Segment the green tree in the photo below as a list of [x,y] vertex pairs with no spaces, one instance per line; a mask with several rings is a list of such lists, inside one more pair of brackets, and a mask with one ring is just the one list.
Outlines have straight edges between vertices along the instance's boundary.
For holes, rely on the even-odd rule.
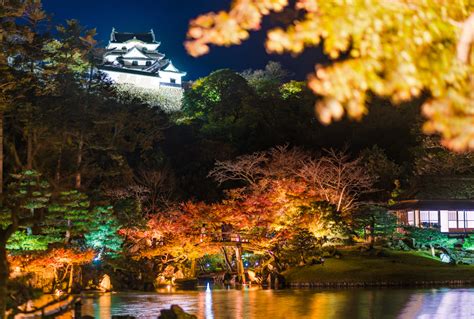
[[[65,244],[69,243],[70,239],[78,234],[82,234],[87,231],[91,221],[91,217],[89,213],[90,202],[87,195],[75,190],[61,191],[52,204],[48,207],[50,223],[52,227],[51,231],[56,232],[61,231],[65,233],[64,238]],[[61,227],[62,223],[66,224]]]
[[212,72],[209,76],[196,81],[191,89],[185,92],[183,103],[183,111],[184,115],[191,119],[198,119],[202,124],[201,132],[208,134],[224,133],[224,137],[230,141],[235,141],[244,134],[245,130],[251,130],[252,128],[246,120],[251,119],[254,114],[253,107],[255,107],[255,95],[253,90],[242,76],[228,69]]
[[395,233],[397,226],[397,220],[396,216],[388,211],[387,208],[382,205],[372,204],[365,204],[358,209],[354,214],[353,218],[352,227],[355,232],[360,237],[368,240],[371,249],[373,247],[377,237],[387,239]]
[[89,232],[85,234],[86,244],[89,247],[101,253],[112,256],[121,251],[123,240],[118,233],[120,226],[117,220],[113,214],[113,210],[112,206],[96,206],[93,211],[93,220],[89,227]]
[[6,310],[7,281],[9,277],[9,267],[7,257],[7,245],[10,238],[20,229],[26,229],[27,235],[37,231],[46,213],[46,209],[51,197],[51,193],[49,183],[42,179],[39,173],[31,170],[12,175],[13,180],[10,184],[4,198],[1,208],[1,214],[0,219],[2,222],[0,226],[0,318],[3,318]]

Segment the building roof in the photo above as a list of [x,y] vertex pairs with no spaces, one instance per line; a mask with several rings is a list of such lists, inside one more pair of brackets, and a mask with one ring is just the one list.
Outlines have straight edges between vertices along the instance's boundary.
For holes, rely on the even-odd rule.
[[176,68],[173,64],[171,60],[170,60],[168,64],[163,68],[163,72],[164,71],[175,73],[186,75],[186,72],[183,72]]
[[390,209],[394,211],[399,210],[474,210],[474,200],[405,200],[397,203],[391,206]]
[[126,73],[140,75],[155,77],[160,77],[158,73],[155,73],[144,71],[140,69],[135,69],[119,67],[108,65],[103,65],[98,67],[99,70],[109,71],[122,73]]
[[110,41],[112,43],[122,43],[135,39],[143,42],[153,44],[151,43],[156,43],[155,35],[153,30],[148,31],[150,32],[142,33],[135,33],[121,32],[117,32],[114,27],[111,32]]

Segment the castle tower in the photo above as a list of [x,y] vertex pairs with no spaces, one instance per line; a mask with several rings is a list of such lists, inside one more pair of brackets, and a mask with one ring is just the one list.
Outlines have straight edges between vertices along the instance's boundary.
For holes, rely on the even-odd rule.
[[158,89],[165,87],[182,89],[182,79],[186,74],[175,67],[170,60],[165,59],[165,55],[159,52],[160,42],[157,42],[153,30],[146,33],[129,33],[117,32],[113,27],[103,60],[103,64],[100,66],[99,70],[108,75],[113,82],[120,84],[130,84],[140,88],[149,89]]

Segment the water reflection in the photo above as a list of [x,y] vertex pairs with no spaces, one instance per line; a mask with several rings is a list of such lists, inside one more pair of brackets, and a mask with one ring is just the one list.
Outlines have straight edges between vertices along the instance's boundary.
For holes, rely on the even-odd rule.
[[204,286],[202,290],[192,291],[181,291],[167,290],[157,293],[118,293],[94,295],[90,295],[83,300],[83,315],[90,315],[96,318],[109,318],[120,315],[130,315],[142,318],[157,318],[160,309],[169,308],[173,303],[181,306],[187,311],[195,314],[200,318],[218,319],[223,318],[253,318],[257,319],[290,318],[348,318],[352,319],[361,318],[423,318],[474,318],[474,289],[428,289],[424,290],[390,289],[330,290],[263,290],[253,287],[240,290],[230,289],[218,289],[214,288],[207,290]]
[[474,289],[463,289],[455,290],[443,289],[435,290],[436,289],[423,293],[416,293],[411,296],[408,303],[398,318],[418,318],[422,319],[435,318],[474,318]]

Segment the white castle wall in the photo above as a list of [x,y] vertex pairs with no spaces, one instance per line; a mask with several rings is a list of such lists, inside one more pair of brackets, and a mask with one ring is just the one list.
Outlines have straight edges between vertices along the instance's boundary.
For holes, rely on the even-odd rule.
[[118,84],[131,84],[141,88],[150,89],[160,89],[160,78],[155,76],[149,76],[143,75],[133,74],[122,72],[118,72],[107,70],[102,70],[103,73],[107,74],[112,81]]

